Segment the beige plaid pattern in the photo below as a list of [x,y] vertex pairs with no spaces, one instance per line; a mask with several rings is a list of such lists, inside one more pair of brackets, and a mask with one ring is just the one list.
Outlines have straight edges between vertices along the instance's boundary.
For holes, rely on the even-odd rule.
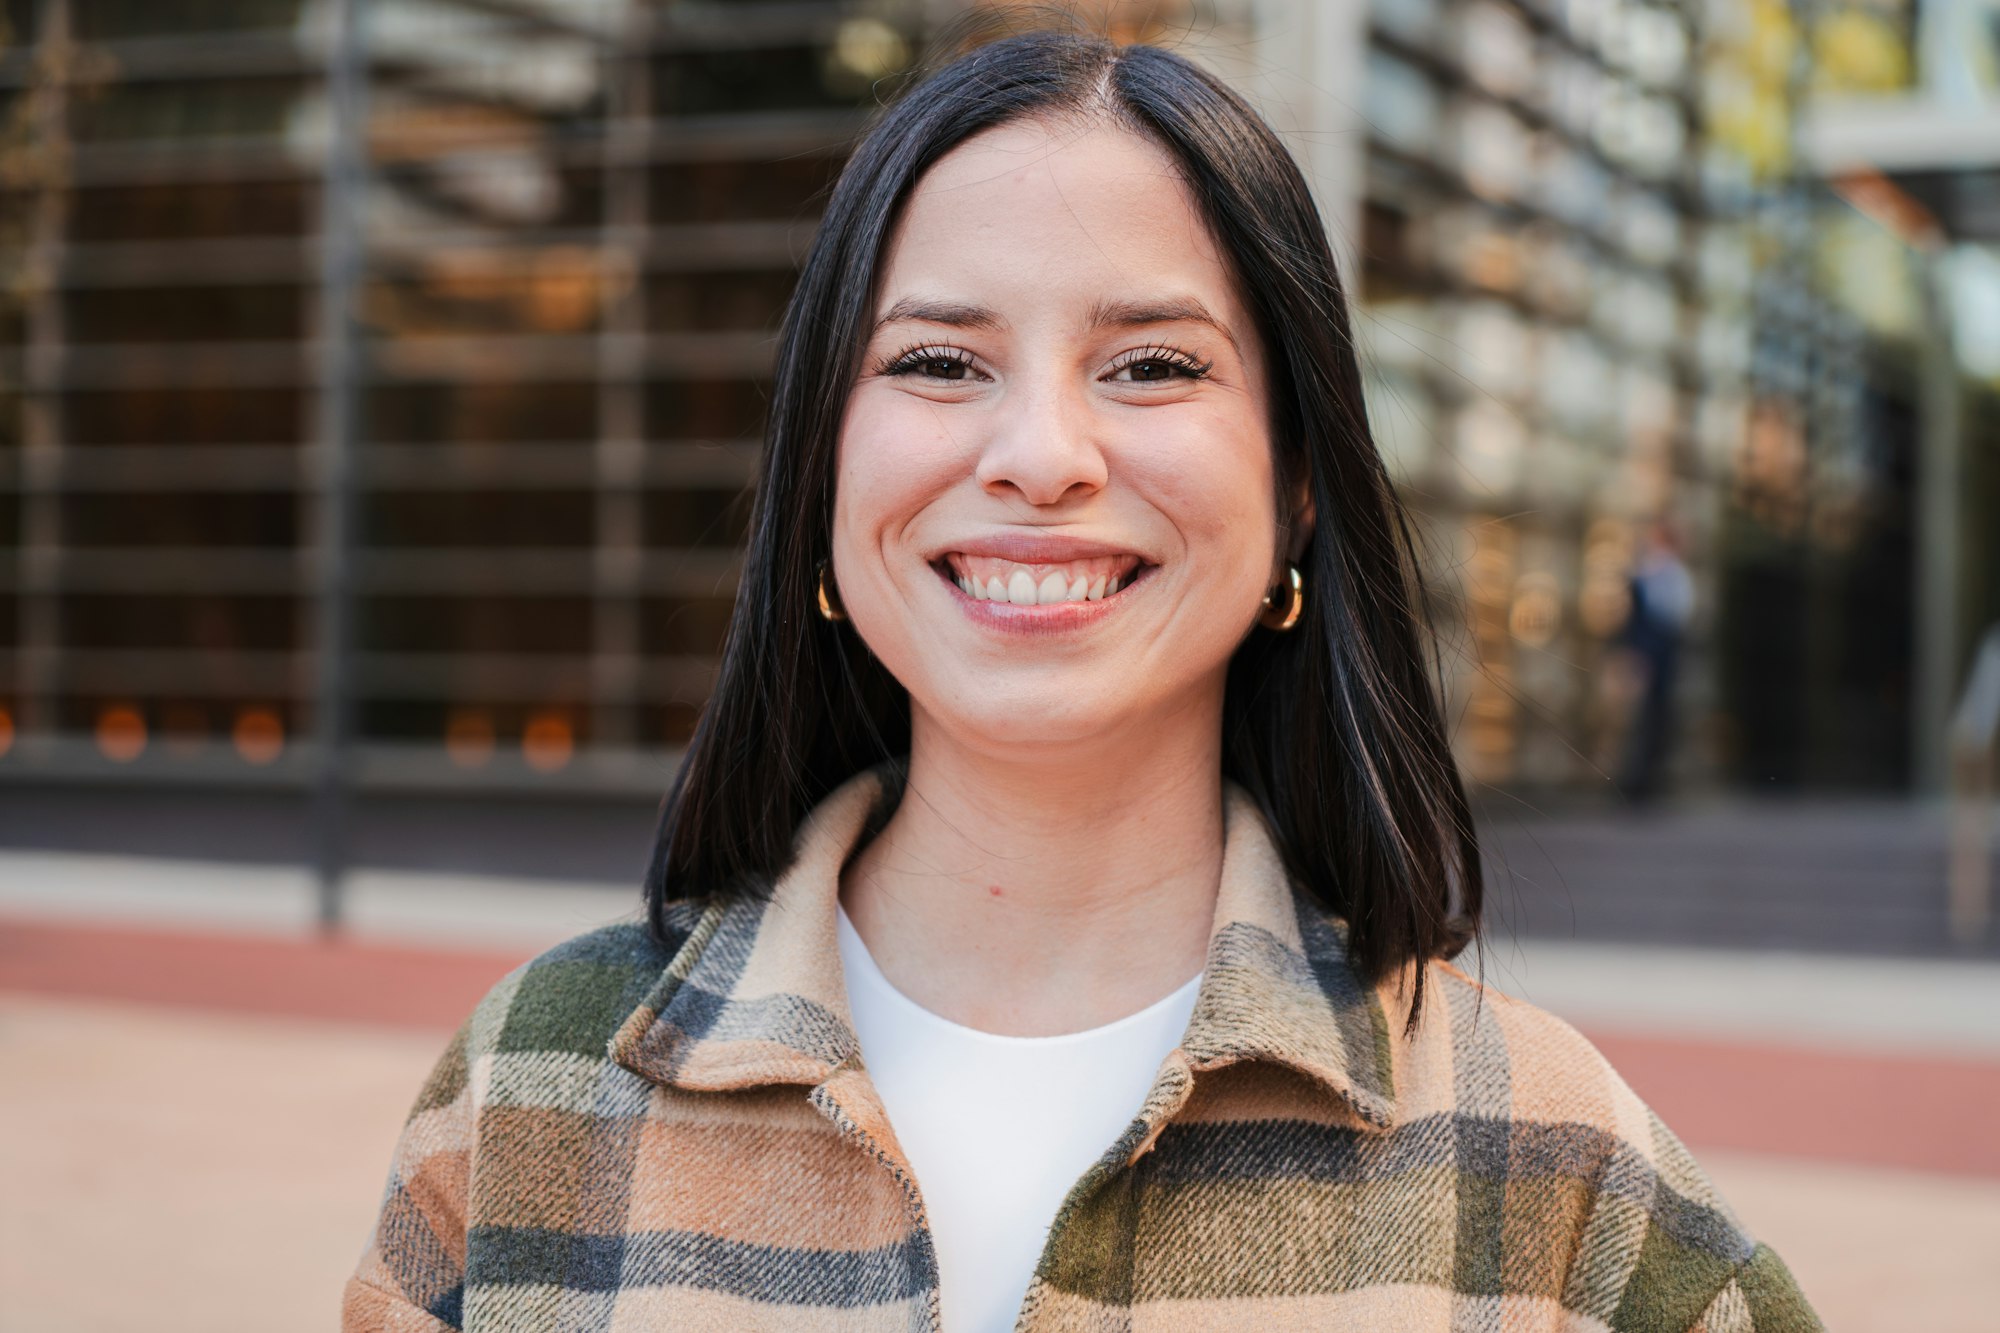
[[[1276,1329],[1760,1333],[1820,1328],[1779,1258],[1745,1233],[1680,1143],[1583,1038],[1562,1022],[1433,961],[1422,1024],[1405,1036],[1407,976],[1365,987],[1345,961],[1344,926],[1296,897],[1255,804],[1228,788],[1223,879],[1196,1011],[1129,1127],[1070,1191],[1053,1225],[1018,1322],[1021,1333]],[[920,1193],[866,1072],[848,1015],[834,932],[838,870],[871,821],[901,794],[899,768],[860,773],[823,803],[799,831],[793,863],[768,896],[681,907],[667,948],[633,925],[590,932],[515,970],[470,1015],[417,1100],[396,1154],[377,1227],[345,1296],[346,1330],[936,1330],[936,1269]]]

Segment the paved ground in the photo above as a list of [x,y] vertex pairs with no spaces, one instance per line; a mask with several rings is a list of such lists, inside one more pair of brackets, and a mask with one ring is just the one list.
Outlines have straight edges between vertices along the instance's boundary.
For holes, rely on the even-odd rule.
[[2000,962],[2000,923],[1975,945],[1955,945],[1948,930],[1946,876],[1950,811],[1943,802],[1872,798],[1771,799],[1705,798],[1648,810],[1536,811],[1489,796],[1480,821],[1487,873],[1489,928],[1522,936],[1765,950],[1786,949],[1913,957],[1971,957]]
[[0,1329],[16,1333],[273,1333],[336,1328],[341,1284],[360,1256],[404,1112],[443,1043],[435,1032],[236,1015],[10,993],[0,997],[0,1180]]
[[[301,875],[252,865],[0,852],[0,1192],[0,1330],[10,1333],[331,1329],[340,1286],[366,1235],[400,1121],[451,1026],[500,973],[547,943],[636,909],[630,893],[585,886],[378,871],[355,885],[356,934],[329,942],[309,934],[311,887]],[[1577,1022],[1695,1149],[1751,1228],[1779,1247],[1835,1330],[1985,1331],[2000,1300],[1991,1239],[2000,1226],[2000,967],[1990,963],[1561,942],[1526,937],[1496,943],[1483,962],[1488,979]]]
[[[1949,811],[1942,802],[1887,797],[1692,795],[1643,810],[1567,794],[1537,799],[1484,790],[1476,810],[1487,860],[1489,923],[1501,935],[1754,949],[1794,949],[1916,957],[1972,956],[2000,962],[2000,922],[1970,951],[1951,944],[1946,927],[1945,868]],[[642,876],[656,817],[655,800],[603,795],[566,799],[401,793],[357,796],[350,817],[350,859],[379,887],[411,875],[450,874],[567,882],[626,893]],[[283,868],[305,864],[314,846],[309,804],[301,795],[278,792],[9,788],[0,801],[0,848],[11,853],[82,853],[164,862],[225,863],[265,882],[289,874],[304,893],[305,878]],[[666,791],[672,773],[661,771],[656,789]]]

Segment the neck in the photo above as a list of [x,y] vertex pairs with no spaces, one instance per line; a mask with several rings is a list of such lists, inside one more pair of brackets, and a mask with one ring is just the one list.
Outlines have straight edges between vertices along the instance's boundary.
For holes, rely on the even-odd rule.
[[1133,1013],[1185,984],[1202,967],[1223,855],[1220,707],[1214,713],[1063,751],[995,751],[962,744],[920,713],[913,716],[909,779],[904,797],[882,833],[858,854],[842,874],[841,901],[887,980],[930,1011],[970,1027],[1010,1035],[1046,1035],[1088,1029]]

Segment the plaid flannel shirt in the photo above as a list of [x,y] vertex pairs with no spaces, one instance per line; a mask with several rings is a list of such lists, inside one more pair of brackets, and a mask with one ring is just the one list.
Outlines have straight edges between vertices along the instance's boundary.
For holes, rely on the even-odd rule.
[[[1421,1026],[1404,1036],[1405,986],[1363,987],[1345,959],[1344,926],[1295,895],[1256,806],[1234,785],[1227,789],[1224,864],[1205,973],[1190,1023],[1127,1129],[1074,1185],[1056,1215],[1018,1320],[1022,1333],[1068,1330],[1634,1330],[1760,1333],[1821,1328],[1778,1256],[1748,1236],[1680,1143],[1583,1038],[1561,1021],[1433,961]],[[894,768],[859,774],[816,809],[800,830],[793,863],[768,896],[678,908],[669,948],[632,923],[587,933],[521,966],[495,986],[452,1040],[407,1120],[371,1242],[344,1293],[346,1331],[937,1330],[937,1273],[921,1195],[869,1079],[849,1019],[835,938],[837,875],[849,852],[900,795]]]

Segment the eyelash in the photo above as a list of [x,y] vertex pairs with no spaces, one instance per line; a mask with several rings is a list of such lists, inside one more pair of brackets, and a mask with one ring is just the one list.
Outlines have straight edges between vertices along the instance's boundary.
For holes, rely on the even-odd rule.
[[[876,372],[884,377],[916,374],[929,363],[944,362],[971,370],[972,358],[961,349],[943,345],[918,343],[884,360]],[[1212,370],[1212,362],[1204,361],[1177,349],[1161,346],[1150,346],[1122,354],[1112,365],[1112,373],[1137,365],[1155,363],[1168,366],[1189,379],[1202,379]]]
[[1123,354],[1115,361],[1112,368],[1114,372],[1139,364],[1156,363],[1171,367],[1192,380],[1204,378],[1212,368],[1212,362],[1204,361],[1177,349],[1161,346],[1152,346]]
[[945,362],[971,370],[973,361],[962,349],[936,344],[917,344],[909,347],[885,360],[878,369],[878,375],[893,376],[915,374],[928,363]]

